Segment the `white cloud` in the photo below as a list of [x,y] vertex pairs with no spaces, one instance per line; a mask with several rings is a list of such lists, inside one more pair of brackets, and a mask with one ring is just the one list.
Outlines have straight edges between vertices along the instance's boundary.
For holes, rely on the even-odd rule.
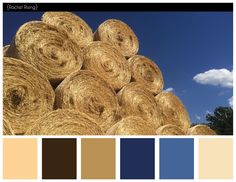
[[201,117],[199,115],[195,114],[195,118],[198,120],[201,120]]
[[228,99],[229,103],[229,106],[232,107],[233,107],[233,95],[232,97]]
[[206,114],[211,114],[213,113],[208,110],[206,110]]
[[169,92],[173,92],[175,90],[171,87],[166,89],[163,91]]
[[206,85],[220,86],[223,87],[232,88],[233,86],[233,70],[231,71],[224,68],[222,69],[212,69],[207,71],[203,73],[200,73],[194,76],[193,79],[195,81],[198,83]]

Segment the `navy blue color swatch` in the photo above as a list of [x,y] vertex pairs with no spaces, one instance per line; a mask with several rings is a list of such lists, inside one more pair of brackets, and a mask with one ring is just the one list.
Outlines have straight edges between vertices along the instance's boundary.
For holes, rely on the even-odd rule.
[[194,139],[188,138],[163,138],[161,139],[160,140],[160,179],[193,179],[194,177]]
[[131,138],[127,139],[121,139],[120,143],[120,151],[121,155],[120,156],[120,171],[121,179],[154,179],[155,177],[155,148],[154,150],[155,143],[154,145],[155,141],[156,140],[147,138],[143,139],[135,138]]

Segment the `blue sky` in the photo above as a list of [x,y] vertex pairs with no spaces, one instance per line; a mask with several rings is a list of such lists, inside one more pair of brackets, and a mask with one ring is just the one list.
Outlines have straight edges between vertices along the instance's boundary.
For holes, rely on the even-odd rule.
[[[188,110],[192,122],[205,122],[205,116],[207,112],[213,112],[217,106],[229,106],[229,100],[233,94],[232,84],[233,54],[233,13],[227,12],[75,12],[89,24],[94,32],[101,22],[107,19],[112,18],[120,19],[132,27],[139,39],[140,45],[139,54],[146,56],[155,61],[162,71],[165,83],[165,88],[173,91],[182,101]],[[16,13],[4,12],[3,41],[4,45],[9,44],[18,28],[25,22],[33,20],[40,20],[41,12]]]

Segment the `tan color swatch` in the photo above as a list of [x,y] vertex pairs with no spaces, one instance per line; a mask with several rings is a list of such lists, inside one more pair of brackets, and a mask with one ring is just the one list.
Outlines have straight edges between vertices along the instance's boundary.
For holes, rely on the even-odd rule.
[[37,139],[19,138],[18,139],[12,138],[4,138],[3,141],[3,178],[6,179],[36,179],[37,177]]
[[209,138],[207,139],[199,139],[199,179],[232,179],[233,177],[233,139],[223,138]]
[[88,139],[81,139],[81,178],[84,179],[115,179],[115,168],[116,164],[115,161],[116,157],[115,152],[116,149],[115,144],[115,139],[109,139],[105,138],[101,139],[94,139],[90,138]]

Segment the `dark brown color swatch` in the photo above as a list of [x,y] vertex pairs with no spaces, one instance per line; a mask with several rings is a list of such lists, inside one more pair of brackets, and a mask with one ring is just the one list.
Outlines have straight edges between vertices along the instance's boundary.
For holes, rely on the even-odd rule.
[[56,138],[58,139],[43,139],[42,142],[42,178],[45,179],[76,179],[76,139],[62,139]]
[[115,179],[116,164],[115,149],[116,151],[115,143],[115,139],[95,139],[89,138],[91,139],[82,139],[81,142],[81,178],[84,179]]

